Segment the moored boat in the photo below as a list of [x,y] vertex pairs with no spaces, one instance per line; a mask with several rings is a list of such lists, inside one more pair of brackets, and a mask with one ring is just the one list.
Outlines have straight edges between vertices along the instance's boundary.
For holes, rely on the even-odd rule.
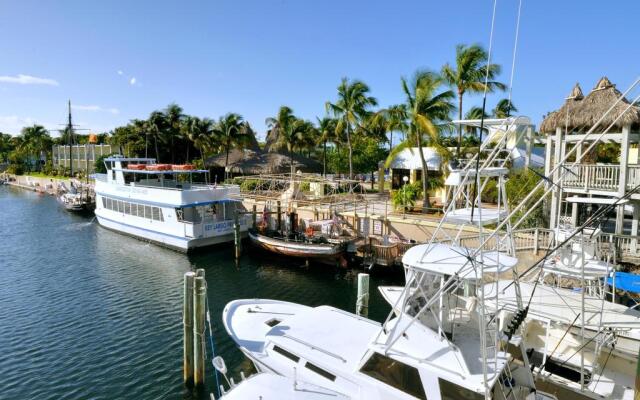
[[266,231],[262,233],[254,229],[249,229],[248,236],[253,244],[263,249],[274,253],[292,257],[327,261],[336,260],[342,257],[346,247],[344,242],[337,240],[332,240],[322,236],[313,236],[304,234],[294,233],[287,235],[283,235],[273,231]]
[[[183,252],[206,246],[234,241],[234,218],[237,212],[243,211],[241,203],[230,196],[239,194],[239,187],[235,185],[209,184],[208,179],[208,171],[194,169],[189,165],[178,167],[168,164],[156,164],[154,159],[146,158],[128,158],[120,156],[113,156],[105,159],[107,174],[95,174],[96,216],[100,226]],[[244,215],[238,219],[241,234],[246,234],[247,222]],[[204,182],[194,181],[204,176]]]

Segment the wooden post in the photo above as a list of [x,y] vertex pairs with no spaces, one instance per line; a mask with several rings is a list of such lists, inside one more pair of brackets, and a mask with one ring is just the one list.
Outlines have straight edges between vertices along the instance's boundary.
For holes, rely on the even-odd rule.
[[257,227],[257,205],[255,204],[253,205],[252,216],[252,225],[253,229],[256,229]]
[[356,309],[356,315],[367,317],[368,315],[369,291],[369,274],[363,273],[358,273],[358,283]]
[[277,229],[278,231],[282,231],[281,209],[281,202],[279,199],[277,202]]
[[534,233],[534,254],[537,255],[539,250],[539,229],[540,228],[536,227]]
[[204,338],[205,332],[205,318],[206,286],[204,274],[204,270],[199,269],[194,280],[193,303],[194,310],[193,317],[193,342],[194,350],[193,354],[194,386],[197,387],[204,385],[205,377],[205,342]]
[[241,252],[241,238],[240,231],[239,214],[237,210],[236,210],[234,214],[234,237],[235,257],[236,261],[240,258]]
[[193,369],[193,357],[194,353],[193,348],[193,341],[194,337],[193,330],[193,302],[194,296],[193,296],[195,273],[193,272],[186,272],[184,275],[184,286],[183,309],[183,340],[184,344],[183,359],[183,383],[189,386],[193,385],[194,372]]
[[532,149],[534,145],[533,128],[533,126],[529,125],[526,129],[526,152],[525,165],[525,169],[529,168],[531,163],[531,159]]

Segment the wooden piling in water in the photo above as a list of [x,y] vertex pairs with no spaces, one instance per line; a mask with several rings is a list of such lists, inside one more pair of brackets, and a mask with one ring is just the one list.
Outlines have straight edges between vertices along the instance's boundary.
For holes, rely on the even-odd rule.
[[204,274],[204,270],[198,269],[194,280],[193,301],[193,376],[194,386],[199,387],[203,386],[205,381],[205,342],[204,338],[205,332],[206,292],[206,284]]
[[277,202],[277,229],[278,231],[282,231],[282,227],[281,210],[281,202],[279,199]]
[[257,205],[255,204],[253,205],[252,214],[252,227],[253,229],[257,229]]
[[195,273],[193,272],[186,272],[184,275],[184,286],[183,309],[183,341],[184,345],[183,358],[183,383],[189,386],[193,385],[193,337],[194,339],[193,330],[193,302],[194,296],[193,296]]
[[360,316],[367,317],[368,315],[369,291],[369,274],[363,273],[358,273],[358,287],[356,305],[356,314]]
[[241,253],[241,236],[240,231],[239,214],[237,210],[234,215],[234,238],[235,256],[235,260],[239,260]]

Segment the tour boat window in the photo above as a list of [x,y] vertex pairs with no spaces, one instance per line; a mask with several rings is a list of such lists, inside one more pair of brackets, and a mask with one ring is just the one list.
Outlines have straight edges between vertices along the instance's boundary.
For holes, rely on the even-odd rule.
[[152,219],[155,220],[163,222],[162,210],[158,207],[152,207]]
[[130,216],[131,212],[131,203],[127,202],[125,204],[124,210],[125,214],[129,214]]
[[414,367],[408,365],[378,353],[374,353],[366,362],[361,369],[360,372],[384,383],[420,399],[427,400],[418,370]]
[[279,320],[275,318],[274,318],[265,322],[268,326],[273,327],[279,324],[283,320]]
[[144,214],[145,218],[150,219],[152,218],[151,207],[146,205],[144,207]]
[[439,382],[441,397],[442,400],[484,400],[485,398],[484,394],[480,394],[476,392],[450,382],[439,378]]
[[107,208],[107,204],[106,199],[105,197],[102,197],[102,202],[103,208],[107,209],[105,208]]
[[176,208],[175,211],[176,211],[176,215],[177,219],[179,222],[183,222],[184,218],[184,212],[183,208]]
[[305,365],[306,368],[329,380],[334,381],[335,381],[336,377],[336,376],[315,365],[308,362],[306,362]]
[[281,354],[283,356],[297,363],[300,359],[299,357],[276,345],[274,345],[273,350],[277,353]]

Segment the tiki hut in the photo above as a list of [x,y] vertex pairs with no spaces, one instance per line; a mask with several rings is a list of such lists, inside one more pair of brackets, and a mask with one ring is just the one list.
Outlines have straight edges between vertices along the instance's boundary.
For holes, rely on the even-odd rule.
[[[591,129],[615,102],[622,97],[622,93],[606,77],[602,77],[587,96],[584,96],[580,87],[577,83],[560,109],[547,115],[540,127],[542,133],[554,133],[558,127],[569,133],[583,133]],[[598,130],[603,131],[613,124],[611,132],[619,132],[625,125],[636,131],[640,124],[640,107],[634,106],[628,109],[630,102],[624,97],[606,116],[599,124]]]
[[[233,175],[248,175],[267,174],[290,173],[290,160],[288,155],[277,152],[267,152],[259,150],[239,149],[235,149],[229,152],[228,170]],[[317,173],[322,172],[322,165],[316,161],[296,154],[292,154],[293,164],[296,171],[311,173]],[[226,155],[223,153],[210,158],[206,162],[206,166],[210,168],[225,168]]]

